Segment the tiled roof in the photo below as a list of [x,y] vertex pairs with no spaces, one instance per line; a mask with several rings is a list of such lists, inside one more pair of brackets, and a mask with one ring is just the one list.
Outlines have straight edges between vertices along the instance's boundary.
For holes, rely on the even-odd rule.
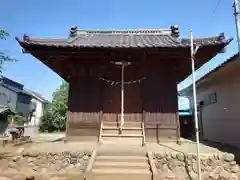
[[[22,41],[16,38],[22,46],[27,45],[53,46],[58,47],[69,47],[92,48],[153,48],[168,47],[172,48],[177,47],[189,47],[190,43],[189,39],[182,39],[178,38],[178,27],[175,33],[173,29],[167,29],[163,30],[159,29],[137,30],[82,30],[72,29],[69,38],[62,39],[44,38],[38,38],[30,37],[25,35]],[[210,45],[225,44],[229,43],[232,39],[225,39],[224,34],[222,33],[218,36],[206,38],[202,38],[194,39],[194,43],[197,45]]]
[[2,83],[0,83],[0,85],[8,89],[14,91],[12,92],[20,93],[30,96],[32,95],[30,94],[26,91],[24,89],[20,89],[6,84]]
[[210,71],[202,77],[195,82],[198,83],[204,79],[208,77],[215,72],[219,70],[227,65],[231,62],[233,62],[233,61],[238,59],[239,58],[239,54],[238,53],[234,55],[229,58],[215,68]]
[[[6,106],[4,106],[0,105],[0,114],[2,114],[6,112],[11,113],[9,114],[14,114],[14,112],[13,112]],[[1,119],[0,118],[0,120],[1,120]]]
[[51,103],[43,97],[43,96],[36,92],[28,89],[23,89],[26,91],[36,98],[43,102],[44,103]]

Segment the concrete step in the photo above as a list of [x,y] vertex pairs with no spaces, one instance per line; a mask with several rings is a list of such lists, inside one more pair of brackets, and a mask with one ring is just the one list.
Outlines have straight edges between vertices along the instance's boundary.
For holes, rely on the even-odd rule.
[[102,145],[106,144],[107,145],[112,145],[112,147],[115,147],[117,145],[123,145],[121,146],[131,145],[142,146],[142,137],[123,137],[117,136],[119,137],[102,137]]
[[[118,169],[113,168],[109,169],[93,169],[89,179],[96,180],[113,180],[111,179],[118,180],[126,179],[137,180],[151,180],[152,176],[150,170],[146,169],[147,170],[139,169]],[[87,178],[88,180],[88,177]]]
[[123,168],[132,169],[150,169],[150,167],[148,163],[146,162],[95,162],[93,166],[93,169],[108,169],[106,168],[111,169],[111,168],[114,169],[116,168],[121,169],[125,169]]
[[[132,135],[130,134],[142,135],[142,129],[138,128],[140,129],[122,129],[122,135],[130,135],[128,134]],[[103,129],[102,132],[102,134],[119,134],[119,130],[117,129]]]
[[99,155],[101,156],[97,156],[95,160],[95,164],[97,162],[125,162],[123,163],[130,162],[135,162],[148,163],[148,158],[145,156],[111,156]]
[[136,137],[143,137],[143,135],[141,134],[108,134],[102,133],[102,137],[129,137],[127,138]]
[[146,156],[146,147],[142,147],[141,144],[142,143],[131,145],[127,145],[129,146],[118,144],[114,144],[103,143],[98,149],[98,153],[97,151],[98,156]]

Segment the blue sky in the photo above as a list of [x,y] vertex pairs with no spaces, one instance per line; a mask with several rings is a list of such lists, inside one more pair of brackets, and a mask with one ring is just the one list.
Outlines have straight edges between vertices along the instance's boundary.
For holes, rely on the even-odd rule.
[[[47,67],[30,55],[22,54],[21,49],[14,38],[15,36],[22,37],[24,33],[31,36],[46,37],[67,37],[71,26],[75,25],[79,28],[96,29],[114,29],[147,28],[169,28],[172,24],[180,26],[180,33],[181,37],[187,37],[189,34],[189,29],[193,29],[193,35],[199,37],[210,36],[225,32],[226,36],[235,38],[233,42],[228,46],[226,53],[219,55],[208,63],[196,73],[198,78],[215,67],[237,51],[237,45],[235,35],[236,33],[234,21],[232,4],[233,0],[177,0],[123,0],[119,1],[111,0],[90,0],[92,1],[73,0],[69,1],[65,0],[37,0],[39,1],[25,0],[18,1],[12,0],[1,0],[1,7],[0,15],[1,19],[0,28],[9,32],[11,36],[5,41],[0,41],[0,50],[7,51],[10,55],[18,60],[18,62],[5,64],[3,75],[4,75],[23,84],[27,87],[40,93],[46,98],[51,100],[52,93],[61,83],[61,78]],[[188,79],[179,85],[181,89],[191,83],[191,78]],[[181,108],[186,107],[186,101],[181,99]]]

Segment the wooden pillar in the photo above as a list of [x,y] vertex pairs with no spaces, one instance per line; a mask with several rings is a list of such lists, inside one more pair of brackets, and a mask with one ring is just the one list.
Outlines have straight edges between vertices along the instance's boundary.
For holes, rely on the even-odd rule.
[[179,113],[176,113],[176,123],[177,127],[176,128],[176,132],[177,144],[180,144],[180,126],[179,117]]
[[101,116],[101,96],[102,96],[101,92],[101,88],[100,81],[93,75],[92,64],[81,64],[82,71],[79,71],[79,75],[74,77],[69,84],[70,84],[69,94],[68,107],[67,119],[66,130],[66,134],[67,138],[71,140],[90,141],[98,141],[98,139],[100,128],[99,124]]

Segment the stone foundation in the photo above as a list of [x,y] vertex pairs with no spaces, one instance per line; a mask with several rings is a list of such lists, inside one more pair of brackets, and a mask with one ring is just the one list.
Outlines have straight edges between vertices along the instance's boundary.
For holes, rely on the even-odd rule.
[[[192,154],[176,153],[172,153],[166,152],[168,153],[153,153],[153,158],[157,174],[155,175],[154,179],[161,180],[165,179],[178,180],[184,180],[188,179],[193,180],[198,179],[198,174],[197,159],[196,155]],[[201,166],[202,180],[240,180],[240,168],[234,160],[234,155],[226,153],[225,154],[201,155]]]
[[[40,178],[35,178],[44,175],[44,179],[48,179],[55,174],[59,177],[63,176],[62,179],[69,179],[64,177],[64,175],[72,176],[75,175],[79,180],[79,176],[86,170],[89,161],[91,157],[92,152],[63,152],[59,153],[53,152],[47,152],[49,153],[43,152],[32,151],[30,152],[24,152],[16,156],[4,155],[0,155],[0,180],[4,177],[12,179],[21,179],[25,176],[24,180],[27,177],[37,179],[42,179]],[[46,177],[49,176],[49,178]]]

